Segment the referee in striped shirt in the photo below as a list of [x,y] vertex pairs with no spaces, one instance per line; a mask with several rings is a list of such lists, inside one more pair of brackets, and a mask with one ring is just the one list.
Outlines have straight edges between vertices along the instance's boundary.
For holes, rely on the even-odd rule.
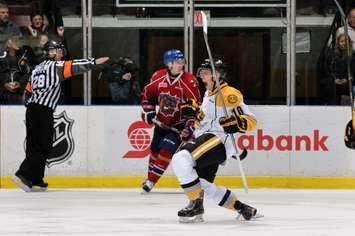
[[26,92],[31,94],[26,103],[27,108],[26,113],[26,156],[13,178],[14,183],[26,192],[35,191],[46,191],[48,184],[43,181],[45,170],[46,159],[50,154],[52,149],[54,128],[53,113],[58,103],[61,92],[61,81],[71,77],[71,76],[81,74],[90,70],[96,65],[103,64],[110,58],[104,57],[93,59],[82,59],[62,61],[63,53],[64,49],[63,45],[51,39],[44,47],[46,59],[41,64],[37,65],[33,71],[29,82],[26,87]]

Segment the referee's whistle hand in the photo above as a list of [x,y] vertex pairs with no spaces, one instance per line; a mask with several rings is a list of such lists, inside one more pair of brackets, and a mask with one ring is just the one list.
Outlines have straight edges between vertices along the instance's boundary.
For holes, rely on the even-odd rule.
[[103,64],[110,59],[108,58],[110,57],[98,57],[100,58],[96,58],[95,63],[97,65]]

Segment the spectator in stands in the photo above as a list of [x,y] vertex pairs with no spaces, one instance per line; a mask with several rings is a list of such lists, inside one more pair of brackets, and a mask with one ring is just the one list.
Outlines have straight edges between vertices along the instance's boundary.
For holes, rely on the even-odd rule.
[[[355,8],[351,8],[349,11],[348,16],[348,31],[349,37],[352,41],[352,45],[354,51],[355,49]],[[339,35],[340,33],[344,33],[345,29],[345,27],[343,26],[341,27],[339,27],[336,33],[336,35]]]
[[126,57],[122,57],[117,60],[113,60],[110,64],[104,68],[101,77],[107,81],[111,100],[111,103],[119,105],[134,105],[139,104],[140,100],[140,86],[138,81],[136,78],[137,66],[130,58]]
[[6,44],[7,54],[5,58],[0,58],[0,100],[2,104],[22,104],[23,91],[29,75],[31,71],[30,60],[29,56],[31,53],[25,48],[21,46],[19,38],[17,36],[13,36],[8,40]]
[[44,22],[44,19],[42,14],[38,12],[36,12],[30,16],[31,24],[27,26],[27,35],[31,41],[31,39],[38,39],[41,34],[47,34],[47,26]]
[[61,11],[60,2],[57,0],[40,0],[41,10],[46,18],[48,22],[48,25],[47,30],[49,39],[52,39],[56,41],[60,41],[64,46],[65,48],[66,56],[62,59],[68,59],[70,58],[67,41],[65,38],[64,31],[64,27],[62,15]]
[[24,34],[30,46],[33,50],[34,56],[34,64],[36,65],[42,62],[44,58],[43,57],[43,47],[45,43],[49,41],[49,38],[47,28],[48,30],[47,24],[45,24],[43,15],[39,12],[35,12],[30,16],[31,22],[31,24],[27,26],[27,27]]
[[[336,41],[334,50],[329,51],[331,52],[326,57],[326,61],[327,65],[325,69],[326,70],[325,75],[320,82],[322,95],[321,95],[325,102],[325,104],[348,105],[350,101],[349,96],[348,72],[347,65],[348,61],[347,57],[346,40],[345,36],[344,31],[338,30],[336,36]],[[355,58],[353,49],[350,47],[351,60],[350,69],[351,74],[355,76]],[[349,39],[349,45],[353,44],[352,43],[351,39]]]
[[21,37],[22,35],[18,26],[13,23],[13,22],[9,20],[9,9],[7,5],[4,1],[0,1],[0,53],[2,54],[6,47],[6,44],[7,40],[13,36],[16,36]]
[[36,39],[36,44],[35,44],[32,46],[35,58],[35,63],[36,65],[42,62],[45,58],[44,59],[43,49],[44,45],[49,41],[49,38],[47,34],[45,33],[39,35],[37,41]]
[[[336,37],[335,57],[334,60],[334,71],[335,93],[336,105],[346,105],[350,104],[349,95],[348,71],[347,67],[347,63],[348,57],[347,59],[346,38],[344,32],[339,31]],[[354,73],[354,65],[355,67],[354,58],[354,52],[352,47],[350,47],[351,61],[350,67],[352,76]],[[353,45],[351,39],[349,39],[349,45]]]
[[41,8],[43,12],[47,19],[49,27],[55,31],[55,34],[62,39],[64,36],[64,26],[61,11],[58,0],[41,0]]

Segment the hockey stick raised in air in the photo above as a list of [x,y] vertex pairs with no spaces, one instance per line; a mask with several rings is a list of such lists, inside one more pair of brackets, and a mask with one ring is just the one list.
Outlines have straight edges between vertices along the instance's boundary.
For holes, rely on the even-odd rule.
[[[223,106],[224,115],[228,117],[228,114],[226,106],[224,102],[224,98],[222,93],[220,89],[220,82],[218,78],[217,80],[215,67],[212,55],[208,41],[208,37],[207,33],[208,29],[207,22],[207,18],[206,14],[202,11],[201,10],[202,16],[203,34],[205,43],[207,50],[209,59],[211,63],[212,71],[213,78],[215,79],[217,87],[218,95],[221,98]],[[241,177],[242,177],[242,181],[245,192],[248,193],[248,187],[247,182],[241,162],[240,156],[236,155],[234,156],[238,161],[239,168]],[[235,139],[233,134],[229,134],[230,138],[231,138],[234,150],[235,153],[238,154],[238,151],[236,145]]]
[[344,12],[341,6],[337,0],[334,0],[335,3],[341,15],[341,18],[344,25],[345,44],[347,51],[347,73],[349,88],[349,92],[351,104],[350,103],[352,118],[347,124],[345,129],[344,142],[347,147],[351,149],[355,149],[355,131],[354,133],[355,127],[355,101],[353,93],[353,88],[352,86],[353,82],[353,78],[351,72],[351,52],[349,43],[348,24],[347,17]]

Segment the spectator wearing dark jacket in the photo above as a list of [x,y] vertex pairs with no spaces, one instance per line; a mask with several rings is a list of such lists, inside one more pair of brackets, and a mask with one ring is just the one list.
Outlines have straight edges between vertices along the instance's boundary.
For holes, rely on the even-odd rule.
[[134,105],[139,104],[140,86],[138,81],[136,78],[136,74],[138,69],[136,64],[130,58],[126,57],[121,57],[117,60],[114,60],[108,65],[104,68],[101,77],[108,82],[108,87],[111,100],[109,103],[119,105]]
[[7,40],[13,36],[17,36],[20,37],[22,36],[19,27],[9,20],[9,9],[6,3],[1,1],[0,2],[0,52],[3,52],[5,49]]
[[64,27],[63,20],[61,12],[61,9],[57,0],[41,0],[41,7],[42,11],[46,17],[48,22],[49,27],[54,30],[57,35],[61,38],[65,37],[64,36]]
[[[349,104],[348,96],[349,96],[348,70],[347,68],[348,62],[346,43],[346,40],[344,32],[338,32],[336,36],[336,43],[334,51],[334,56],[332,68],[332,75],[334,80],[335,88],[335,105],[345,105]],[[352,42],[349,38],[350,52],[350,72],[352,76],[354,75],[355,63],[355,57],[354,52],[351,46]]]
[[21,47],[19,39],[17,37],[13,37],[7,41],[7,54],[5,58],[0,58],[0,98],[1,104],[22,104],[23,91],[29,75],[31,71],[30,60],[31,48]]

